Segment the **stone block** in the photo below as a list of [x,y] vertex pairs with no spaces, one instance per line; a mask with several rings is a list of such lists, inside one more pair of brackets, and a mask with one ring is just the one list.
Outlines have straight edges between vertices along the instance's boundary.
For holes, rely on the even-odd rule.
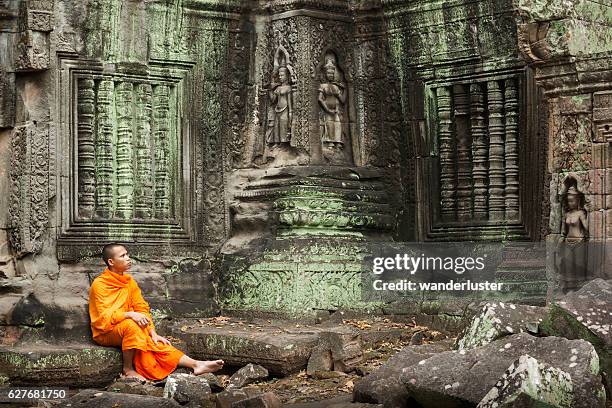
[[281,402],[275,394],[271,392],[267,392],[265,393],[235,402],[231,405],[231,408],[281,408],[282,406]]
[[176,373],[168,375],[163,391],[163,397],[177,401],[182,406],[186,405],[196,407],[214,407],[214,401],[210,398],[211,392],[211,387],[206,378],[201,378],[191,374],[177,374]]
[[145,300],[152,298],[166,298],[166,281],[161,273],[153,273],[133,272],[129,272],[138,284],[142,292],[142,294]]
[[407,406],[409,399],[409,395],[405,386],[401,383],[400,378],[403,370],[440,352],[449,351],[451,347],[451,342],[440,342],[418,346],[409,346],[394,355],[384,364],[376,370],[356,383],[353,392],[353,397],[356,402],[372,403],[382,403],[387,407]]
[[109,385],[121,371],[122,365],[122,358],[119,349],[91,345],[65,346],[35,344],[37,345],[22,345],[15,347],[0,348],[0,376],[7,377],[10,385],[55,386],[68,386],[72,388],[99,387]]
[[333,361],[332,357],[331,350],[325,347],[319,345],[313,349],[309,358],[306,371],[307,375],[312,376],[319,372],[325,372],[333,370]]
[[608,161],[608,157],[609,143],[592,143],[592,149],[593,167],[596,169],[606,169]]
[[250,387],[246,387],[241,389],[235,388],[231,388],[216,394],[216,408],[232,408],[234,403],[243,400],[250,398],[257,395],[262,394],[258,389]]
[[177,408],[182,407],[176,401],[158,397],[139,395],[116,393],[112,392],[100,391],[93,389],[86,389],[76,394],[70,398],[64,401],[59,405],[60,407],[83,408],[111,408],[115,407],[128,408],[141,408],[145,407],[166,408]]
[[469,324],[463,332],[459,336],[455,347],[460,350],[469,349],[487,344],[502,337],[522,332],[528,332],[537,333],[537,327],[547,313],[547,309],[542,307],[523,305],[518,305],[500,302],[490,302],[485,305],[480,313],[474,316]]
[[552,408],[566,408],[571,406],[573,398],[574,389],[572,380],[569,374],[550,366],[540,363],[535,359],[527,355],[523,355],[511,365],[498,382],[495,387],[491,389],[476,408],[507,408],[516,407],[535,408],[539,407]]
[[424,408],[445,407],[459,407],[478,404],[495,385],[510,365],[522,355],[527,354],[543,363],[568,373],[574,381],[574,396],[571,408],[603,408],[605,404],[605,395],[599,374],[599,359],[592,345],[585,340],[570,340],[558,337],[537,338],[526,333],[519,333],[470,350],[465,350],[439,353],[404,369],[400,379],[407,388],[409,396]]
[[240,388],[258,381],[261,381],[267,379],[269,375],[268,370],[260,365],[250,363],[240,369],[230,377],[228,387],[233,387]]
[[182,340],[190,356],[200,359],[223,359],[226,366],[243,366],[250,363],[258,364],[266,368],[272,375],[286,375],[305,368],[312,349],[317,343],[319,335],[315,332],[275,334],[268,332],[249,330],[245,326],[221,327],[208,326],[196,327],[175,327],[171,328],[173,336]]
[[582,113],[590,114],[592,110],[592,99],[590,94],[581,94],[583,95],[561,96],[558,99],[558,104],[561,115],[562,114],[568,115]]
[[543,333],[547,335],[561,336],[571,339],[582,339],[590,342],[598,353],[601,364],[602,373],[608,392],[612,391],[612,280],[595,279],[585,285],[579,290],[562,297],[550,305],[548,315],[541,325]]
[[327,349],[331,351],[331,355],[333,362],[333,371],[349,372],[362,362],[363,358],[362,342],[360,332],[349,327],[338,327],[331,331],[325,331],[320,333],[319,346]]

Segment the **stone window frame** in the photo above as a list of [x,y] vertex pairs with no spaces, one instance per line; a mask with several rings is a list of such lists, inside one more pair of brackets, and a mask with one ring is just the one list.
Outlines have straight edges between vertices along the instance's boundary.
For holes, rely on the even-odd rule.
[[[433,159],[417,172],[423,194],[423,201],[418,209],[420,228],[424,234],[422,238],[429,241],[455,241],[470,240],[487,241],[508,240],[539,240],[543,218],[542,208],[538,207],[537,199],[543,197],[543,186],[534,185],[529,188],[519,184],[519,204],[520,208],[518,221],[498,221],[490,220],[464,224],[449,222],[445,223],[439,221],[440,214],[436,212],[440,204],[439,159],[437,106],[435,92],[438,87],[451,87],[456,84],[469,85],[476,82],[501,81],[512,78],[518,82],[518,102],[519,114],[518,118],[519,144],[519,183],[523,183],[526,177],[536,171],[543,179],[538,181],[543,184],[546,174],[545,162],[547,153],[545,143],[538,139],[538,126],[542,118],[537,106],[540,99],[533,72],[529,67],[519,67],[495,72],[487,72],[429,81],[424,84],[425,110],[430,113],[426,116],[425,124],[427,136],[423,142],[422,151],[426,151]],[[535,159],[528,172],[520,163],[529,156],[528,149],[537,150],[533,155]],[[528,147],[521,147],[522,140],[531,143]],[[529,192],[533,193],[531,200],[524,196]],[[430,191],[423,186],[436,186]]]
[[[57,230],[57,258],[64,261],[74,261],[86,257],[97,256],[102,245],[108,242],[121,242],[129,245],[132,256],[180,255],[187,256],[201,255],[205,244],[204,239],[203,202],[197,182],[203,170],[195,168],[197,135],[192,132],[193,126],[188,114],[190,97],[191,64],[178,65],[150,63],[146,66],[139,64],[104,64],[98,61],[67,58],[60,58],[57,82],[58,88],[57,102],[59,123],[57,143],[58,175],[57,218],[59,222]],[[174,197],[179,204],[175,206],[175,218],[164,222],[105,221],[77,220],[77,175],[78,170],[77,147],[77,80],[83,76],[99,76],[103,75],[120,76],[132,79],[156,80],[174,84],[176,88],[178,150],[176,184],[181,194]],[[108,233],[112,229],[125,233]],[[166,234],[162,239],[161,232]]]

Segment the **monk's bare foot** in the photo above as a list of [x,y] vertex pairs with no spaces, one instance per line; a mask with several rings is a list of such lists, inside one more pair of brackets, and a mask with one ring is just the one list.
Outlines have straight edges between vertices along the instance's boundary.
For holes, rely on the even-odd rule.
[[140,374],[134,370],[124,370],[121,375],[121,378],[133,378],[137,379],[141,381],[147,381],[147,379]]
[[200,374],[216,372],[222,368],[224,363],[223,360],[215,360],[213,361],[197,361],[196,365],[193,370],[195,375],[200,375]]

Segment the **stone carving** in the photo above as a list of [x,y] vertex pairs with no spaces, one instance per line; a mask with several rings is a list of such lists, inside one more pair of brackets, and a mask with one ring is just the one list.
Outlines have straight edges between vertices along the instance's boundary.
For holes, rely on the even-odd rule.
[[504,198],[505,180],[504,145],[503,103],[503,94],[498,81],[491,81],[487,84],[489,108],[489,134],[490,136],[489,149],[489,219],[498,220],[504,219],[505,202]]
[[447,221],[455,219],[456,215],[456,196],[455,198],[456,189],[454,171],[455,166],[454,161],[455,157],[452,133],[451,106],[451,95],[449,90],[445,87],[437,88],[438,112],[438,118],[439,122],[438,135],[440,146],[440,202],[442,219]]
[[171,216],[171,212],[170,197],[172,196],[171,175],[171,168],[170,147],[172,135],[171,136],[170,115],[170,87],[166,85],[159,85],[154,88],[153,93],[153,125],[156,145],[155,154],[156,165],[155,180],[155,196],[154,209],[155,217],[159,219],[165,219]]
[[596,142],[605,142],[612,143],[612,92],[609,91],[605,92],[598,92],[593,94],[593,120],[595,125],[594,140]]
[[318,91],[318,101],[321,109],[320,114],[320,124],[321,140],[324,146],[329,148],[338,150],[343,148],[344,142],[344,127],[343,122],[345,118],[344,112],[346,107],[347,95],[346,85],[342,78],[342,74],[338,67],[336,54],[329,52],[325,55],[323,69],[323,76]]
[[505,166],[506,170],[505,191],[505,218],[512,220],[519,219],[519,174],[518,151],[518,90],[514,79],[509,79],[505,81],[505,103],[504,107],[505,115]]
[[78,189],[78,213],[80,217],[91,218],[94,212],[96,187],[95,172],[96,168],[95,157],[94,123],[95,113],[94,103],[95,99],[94,80],[91,77],[78,79],[78,102],[77,106],[78,122],[78,155],[79,159],[78,166],[79,180]]
[[276,51],[274,59],[274,65],[269,92],[270,105],[268,111],[268,126],[266,134],[266,143],[269,145],[277,145],[290,142],[292,133],[293,113],[293,86],[297,80],[287,52],[282,46],[279,46]]
[[466,221],[471,219],[472,215],[472,197],[471,166],[470,149],[469,145],[470,141],[470,133],[468,128],[469,102],[469,96],[466,90],[466,86],[458,84],[454,86],[455,103],[454,116],[456,132],[457,164],[457,218],[461,221]]
[[48,69],[50,64],[50,37],[49,32],[53,30],[53,16],[54,2],[51,0],[45,1],[33,1],[24,3],[21,18],[21,29],[16,46],[15,70],[19,71],[36,71]]
[[475,220],[484,220],[488,218],[487,211],[487,155],[486,146],[488,145],[486,127],[484,115],[484,96],[482,88],[480,84],[475,83],[470,86],[470,122],[472,137],[472,155],[473,165],[472,176],[474,184],[474,188],[473,215]]
[[154,184],[152,163],[152,159],[150,153],[152,145],[151,132],[151,124],[150,120],[152,113],[152,84],[144,83],[136,85],[136,161],[134,194],[135,196],[135,218],[147,219],[151,218],[153,214],[154,192],[153,188]]
[[134,218],[149,219],[167,219],[173,216],[172,198],[174,189],[173,169],[176,165],[170,152],[173,146],[177,146],[177,136],[172,128],[170,100],[174,92],[172,85],[146,82],[134,83],[111,77],[96,77],[89,75],[78,79],[77,121],[78,145],[78,192],[77,203],[79,218],[83,220],[110,220],[115,218],[129,220]]
[[458,84],[436,88],[438,145],[440,154],[439,162],[440,216],[442,222],[503,221],[516,221],[520,219],[519,178],[519,120],[518,101],[519,93],[516,77],[503,80],[495,80],[467,85]]
[[[118,82],[116,89],[117,133],[117,144],[116,155],[117,177],[116,207],[115,216],[119,218],[126,219],[132,218],[134,204],[134,188],[133,184],[134,174],[133,168],[132,123],[133,93],[134,91],[132,82]],[[165,167],[163,162],[161,168]]]
[[564,182],[565,190],[563,194],[564,210],[561,232],[563,239],[560,248],[558,262],[558,268],[560,288],[565,294],[569,291],[578,289],[582,283],[584,283],[588,277],[588,268],[589,262],[587,254],[588,226],[587,217],[587,213],[584,208],[585,202],[584,194],[577,189],[577,181],[569,176]]
[[49,131],[47,125],[40,124],[36,125],[29,123],[22,126],[16,127],[11,138],[11,164],[10,168],[11,194],[9,204],[10,219],[9,223],[10,237],[11,244],[17,255],[41,252],[49,216],[48,200],[49,196],[48,182],[49,164]]

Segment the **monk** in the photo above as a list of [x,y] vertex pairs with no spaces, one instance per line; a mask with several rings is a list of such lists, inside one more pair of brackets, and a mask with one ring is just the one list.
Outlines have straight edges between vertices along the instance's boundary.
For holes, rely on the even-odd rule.
[[207,361],[194,360],[172,346],[169,340],[157,334],[152,320],[148,303],[143,298],[137,282],[127,272],[132,264],[126,247],[120,244],[112,243],[103,248],[102,257],[107,267],[93,282],[89,294],[89,311],[94,342],[103,346],[121,347],[123,359],[123,377],[136,378],[140,380],[159,380],[165,378],[179,366],[191,368],[195,375],[217,371],[223,367],[223,360]]

